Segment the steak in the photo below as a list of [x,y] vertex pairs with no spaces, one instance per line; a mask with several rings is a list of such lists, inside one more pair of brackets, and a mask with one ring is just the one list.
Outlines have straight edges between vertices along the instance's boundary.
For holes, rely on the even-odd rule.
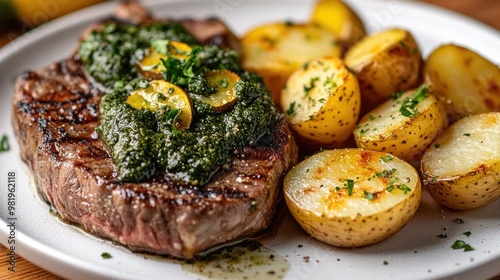
[[[46,201],[54,206],[63,221],[80,226],[84,230],[127,247],[133,251],[154,253],[189,259],[211,248],[253,236],[269,226],[282,196],[281,185],[282,176],[297,160],[297,147],[285,121],[278,122],[272,132],[271,142],[265,145],[237,148],[228,167],[217,172],[205,186],[190,186],[156,178],[147,182],[133,183],[119,181],[116,168],[104,144],[95,131],[99,123],[99,107],[103,93],[87,79],[78,56],[74,56],[34,71],[26,71],[17,79],[13,101],[13,125],[21,150],[21,156],[27,163],[36,177],[40,194]],[[224,37],[220,28],[207,29],[218,34],[209,34],[201,32],[202,21],[189,20],[190,27],[199,29],[193,35],[206,42],[219,40]]]

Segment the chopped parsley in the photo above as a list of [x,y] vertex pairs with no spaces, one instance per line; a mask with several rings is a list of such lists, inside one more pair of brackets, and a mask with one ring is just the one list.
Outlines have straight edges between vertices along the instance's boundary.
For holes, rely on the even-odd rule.
[[291,103],[289,108],[287,109],[286,113],[289,115],[294,115],[295,113],[295,107],[296,103],[295,101]]
[[390,170],[383,170],[380,172],[375,172],[375,177],[391,178],[392,176],[396,171],[396,169],[394,168]]
[[382,157],[379,159],[383,162],[388,162],[393,160],[393,157],[389,155]]
[[5,152],[9,150],[10,148],[8,141],[8,136],[5,134],[4,134],[1,139],[0,142],[0,152]]
[[302,68],[305,72],[307,70],[309,66],[309,62],[305,62],[302,67]]
[[393,100],[397,100],[398,99],[403,95],[403,91],[398,91],[396,92],[391,95],[391,99]]
[[389,179],[389,184],[386,188],[385,190],[390,193],[391,192],[396,189],[402,190],[404,194],[411,192],[411,188],[406,185],[401,183],[401,179],[398,177],[394,176],[394,174],[398,170],[394,168],[390,170],[383,170],[380,172],[375,172],[374,178],[384,178]]
[[195,68],[198,68],[200,63],[200,53],[204,50],[199,46],[194,46],[188,55],[188,59],[184,60],[179,59],[169,56],[165,59],[161,59],[162,62],[165,68],[163,75],[165,80],[169,81],[173,84],[180,86],[187,86],[190,80],[195,77]]
[[111,254],[107,252],[103,252],[101,255],[102,259],[108,259],[112,258],[112,255]]
[[370,114],[369,113],[369,117],[368,115],[370,121],[372,121],[376,119],[376,117],[374,115]]
[[464,220],[460,218],[457,218],[453,220],[453,223],[459,224],[463,224],[466,222]]
[[337,85],[335,81],[332,79],[334,78],[333,75],[328,77],[326,77],[328,78],[324,81],[323,86],[327,87],[328,85],[330,88],[334,88],[338,86]]
[[180,116],[181,111],[178,109],[173,109],[168,113],[167,118],[168,119],[174,120],[179,114]]
[[440,145],[439,143],[435,143],[434,146],[435,149],[437,149],[441,146]]
[[472,134],[468,133],[464,133],[463,136],[466,136],[468,137]]
[[448,237],[447,234],[439,234],[437,235],[436,236],[436,237],[441,238],[447,238]]
[[361,129],[359,133],[359,137],[361,138],[371,129],[368,128],[366,129]]
[[387,260],[384,260],[383,263],[384,265],[388,265],[389,264]]
[[471,232],[469,231],[465,232],[462,234],[468,237],[471,235]]
[[354,180],[349,179],[345,179],[344,181],[344,185],[346,188],[348,192],[348,196],[352,196],[353,192],[354,184]]
[[304,85],[304,90],[306,94],[306,97],[309,92],[310,91],[315,87],[315,83],[319,80],[319,77],[314,77],[309,81],[309,85]]
[[462,240],[456,240],[451,247],[452,248],[455,250],[464,249],[464,252],[471,251],[475,249],[473,247]]
[[402,190],[404,194],[406,194],[410,192],[411,192],[411,187],[410,189],[407,185],[403,184],[399,186],[398,184],[397,188],[401,190]]
[[399,110],[402,115],[406,117],[414,117],[418,115],[419,113],[416,107],[420,101],[424,100],[428,97],[427,93],[428,91],[426,87],[424,86],[419,86],[421,87],[417,88],[413,96],[404,99]]

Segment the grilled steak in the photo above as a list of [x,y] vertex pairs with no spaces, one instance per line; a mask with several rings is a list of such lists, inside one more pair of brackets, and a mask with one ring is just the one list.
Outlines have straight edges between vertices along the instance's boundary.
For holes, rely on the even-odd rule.
[[[280,121],[274,129],[271,143],[267,145],[237,148],[228,167],[217,172],[206,185],[195,187],[155,178],[147,182],[137,183],[122,182],[118,179],[117,170],[103,142],[94,131],[99,124],[99,107],[103,93],[88,80],[79,59],[75,56],[35,71],[27,71],[17,80],[13,102],[13,124],[21,149],[21,156],[27,162],[37,179],[39,192],[47,202],[52,203],[64,221],[81,226],[86,231],[124,245],[134,251],[152,252],[182,258],[190,258],[208,249],[254,235],[270,224],[281,196],[280,180],[282,176],[297,159],[297,147],[286,124]],[[195,35],[202,41],[221,36],[219,28],[216,34]],[[201,26],[190,21],[191,25]]]

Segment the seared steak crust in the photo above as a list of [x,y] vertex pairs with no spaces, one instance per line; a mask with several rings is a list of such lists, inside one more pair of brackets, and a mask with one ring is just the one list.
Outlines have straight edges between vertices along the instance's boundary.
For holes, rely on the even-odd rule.
[[282,176],[297,159],[297,147],[286,124],[282,122],[275,127],[272,143],[268,146],[239,148],[233,157],[231,166],[216,173],[209,184],[201,187],[193,187],[170,182],[155,180],[143,183],[124,183],[117,179],[117,172],[104,145],[95,132],[99,122],[99,105],[102,95],[86,78],[78,59],[73,57],[35,71],[27,71],[17,80],[13,102],[13,123],[23,158],[33,171],[37,179],[39,191],[48,202],[53,204],[64,221],[76,224],[96,235],[110,239],[133,250],[164,254],[180,258],[190,258],[212,247],[254,235],[269,226],[281,195],[280,180]]

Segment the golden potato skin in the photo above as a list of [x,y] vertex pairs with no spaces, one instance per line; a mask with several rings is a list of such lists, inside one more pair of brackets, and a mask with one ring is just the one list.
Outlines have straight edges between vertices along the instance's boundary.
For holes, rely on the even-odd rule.
[[260,74],[263,78],[266,85],[271,91],[274,101],[279,105],[281,92],[291,74],[309,60],[326,56],[341,56],[342,50],[337,37],[332,33],[318,26],[310,24],[300,24],[279,22],[266,24],[257,27],[251,30],[243,36],[241,40],[242,46],[242,66],[246,69]]
[[310,61],[303,67],[294,72],[289,79],[281,95],[281,108],[289,125],[300,137],[299,142],[326,147],[334,147],[345,141],[350,137],[359,117],[360,99],[359,87],[356,77],[350,73],[341,59],[337,57],[326,57]]
[[423,184],[430,194],[441,204],[451,209],[462,210],[480,207],[500,198],[500,112],[491,112],[465,117],[452,124],[443,134],[436,139],[433,145],[429,147],[422,158],[421,169]]
[[[421,87],[417,89],[408,91],[395,100],[391,99],[380,105],[362,117],[353,133],[357,146],[363,148],[371,150],[386,152],[401,158],[416,167],[420,166],[420,160],[426,149],[430,146],[434,139],[446,129],[448,125],[448,121],[446,113],[442,105],[434,95],[428,93],[425,87]],[[404,101],[408,100],[416,95],[419,90],[424,90],[427,97],[419,102],[415,108],[418,113],[416,116],[403,116],[400,111]]]
[[394,93],[398,91],[405,91],[417,87],[421,82],[421,78],[422,56],[419,47],[410,32],[400,29],[389,29],[364,38],[347,51],[345,58],[345,63],[351,70],[355,72],[359,82],[362,98],[362,115],[388,99]]
[[[284,185],[285,201],[292,215],[306,232],[320,241],[339,247],[361,247],[379,242],[398,232],[413,216],[417,210],[421,199],[421,184],[416,170],[409,164],[388,154],[379,152],[360,149],[339,149],[329,150],[313,155],[297,165],[286,175]],[[394,190],[390,192],[386,189],[393,179],[399,175],[412,190],[405,194],[400,190]],[[342,180],[352,177],[355,181],[351,196],[342,184]],[[374,174],[383,174],[384,170],[392,170],[393,174],[382,178]],[[371,201],[364,197],[366,191],[375,194]],[[334,186],[341,186],[337,190]]]
[[457,45],[447,44],[439,47],[432,51],[425,62],[424,67],[424,76],[425,82],[431,90],[443,103],[448,114],[449,118],[452,122],[466,115],[497,111],[500,111],[500,68],[480,55],[471,50]]
[[453,178],[437,178],[426,172],[422,178],[426,189],[431,195],[435,199],[442,205],[455,210],[464,210],[477,208],[490,203],[494,201],[500,197],[500,187],[498,187],[500,180],[500,162],[493,165],[482,167],[478,167],[478,169],[466,174],[461,175]]
[[345,48],[348,49],[366,35],[366,30],[362,21],[353,9],[343,1],[337,0],[321,0],[316,3],[313,9],[310,19],[311,22],[320,26],[334,33],[342,42]]

